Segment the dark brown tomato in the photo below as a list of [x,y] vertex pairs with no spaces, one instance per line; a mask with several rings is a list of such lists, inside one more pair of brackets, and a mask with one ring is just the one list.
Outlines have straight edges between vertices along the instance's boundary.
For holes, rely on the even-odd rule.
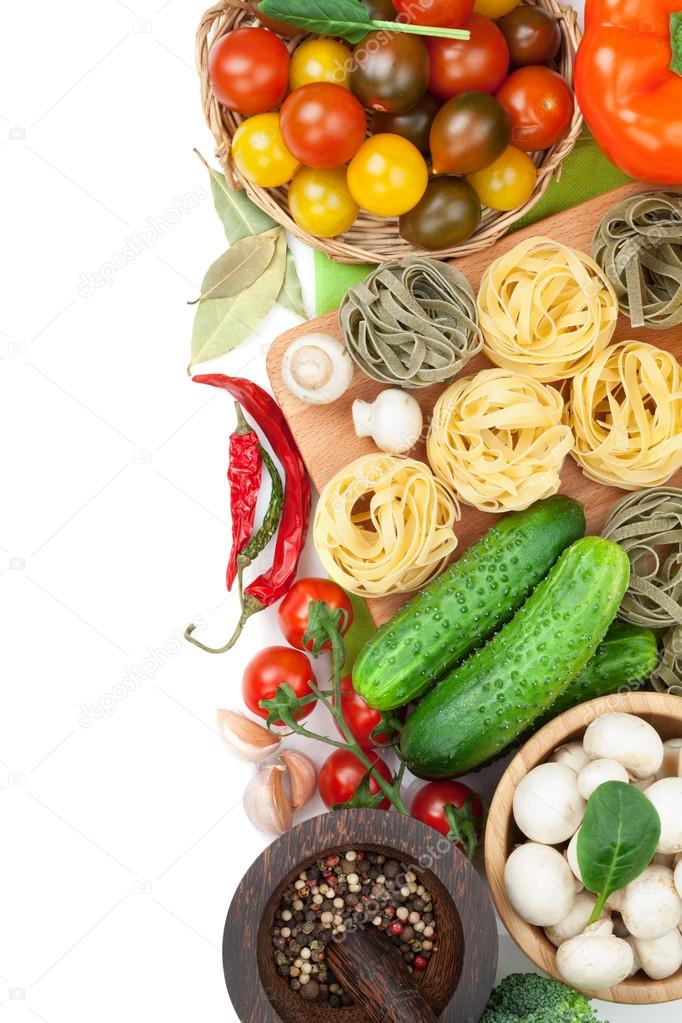
[[285,38],[292,38],[301,35],[305,30],[285,22],[273,19],[261,13],[258,4],[254,4],[254,12],[261,24],[272,31]]
[[398,135],[410,141],[424,154],[429,153],[429,140],[431,127],[436,114],[442,104],[435,98],[428,93],[409,110],[398,113],[389,113],[374,111],[371,120],[371,134],[389,133]]
[[509,51],[512,67],[551,63],[560,49],[562,39],[558,21],[539,7],[522,5],[515,8],[497,22],[505,37]]
[[425,95],[429,74],[429,59],[425,43],[420,38],[406,34],[388,33],[383,30],[369,33],[365,39],[354,48],[350,77],[351,90],[367,109],[396,113],[404,111],[415,105]]
[[463,242],[471,236],[479,225],[481,217],[481,203],[475,191],[467,181],[456,177],[443,176],[431,179],[422,199],[414,208],[399,218],[399,233],[407,242],[430,250],[450,248]]
[[362,0],[364,6],[373,20],[386,21],[395,21],[397,17],[397,12],[391,0]]
[[465,93],[448,101],[436,115],[430,132],[430,146],[434,173],[464,175],[480,170],[492,163],[506,148],[511,140],[512,126],[510,116],[493,97],[486,93]]

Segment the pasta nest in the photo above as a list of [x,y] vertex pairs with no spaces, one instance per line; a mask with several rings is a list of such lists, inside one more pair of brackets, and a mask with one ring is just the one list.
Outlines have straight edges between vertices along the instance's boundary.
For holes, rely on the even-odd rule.
[[327,484],[320,495],[313,528],[314,543],[323,564],[331,578],[347,590],[357,595],[375,597],[417,589],[444,568],[457,545],[454,526],[460,517],[459,505],[447,488],[436,479],[426,464],[415,459],[375,453],[357,459],[338,472]]
[[565,403],[557,390],[529,377],[501,369],[492,369],[458,380],[448,387],[436,403],[427,442],[428,459],[437,477],[454,489],[463,501],[483,511],[496,512],[525,508],[535,501],[556,493],[560,484],[560,471],[565,456],[572,447],[573,439],[570,428],[562,422]]
[[575,437],[573,456],[588,477],[602,483],[626,490],[637,490],[664,484],[682,464],[682,368],[671,353],[648,344],[636,341],[622,341],[601,353],[590,368],[577,375],[572,382],[567,417]]
[[544,382],[563,380],[586,368],[613,337],[618,314],[618,302],[613,288],[604,272],[590,256],[544,237],[537,237],[523,242],[492,263],[483,276],[478,297],[479,323],[484,339],[484,349],[491,362],[500,367],[521,372]]

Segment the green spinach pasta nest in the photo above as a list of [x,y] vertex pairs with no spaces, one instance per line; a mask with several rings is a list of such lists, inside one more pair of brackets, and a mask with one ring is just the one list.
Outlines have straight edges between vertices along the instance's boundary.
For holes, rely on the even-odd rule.
[[347,348],[354,361],[369,377],[382,383],[407,388],[418,388],[444,382],[455,376],[482,347],[482,338],[478,326],[475,296],[466,278],[453,267],[429,258],[414,257],[401,261],[388,261],[376,268],[365,280],[348,291],[341,306],[340,319]]

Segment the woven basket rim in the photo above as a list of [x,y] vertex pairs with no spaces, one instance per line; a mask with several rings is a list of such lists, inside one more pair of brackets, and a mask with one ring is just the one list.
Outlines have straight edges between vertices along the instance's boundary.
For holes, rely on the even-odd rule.
[[[563,162],[574,147],[582,132],[584,122],[577,101],[568,133],[546,152],[532,155],[539,170],[536,186],[531,198],[522,207],[503,213],[484,208],[481,224],[470,239],[456,247],[433,251],[414,247],[399,236],[397,218],[378,218],[362,210],[353,226],[345,234],[329,239],[317,237],[301,229],[290,215],[287,202],[287,188],[265,189],[252,184],[242,177],[230,158],[231,138],[244,118],[221,106],[212,94],[208,70],[209,50],[216,40],[236,27],[259,24],[252,5],[242,0],[220,0],[203,14],[196,36],[196,62],[200,78],[202,103],[205,117],[216,144],[215,154],[232,188],[243,189],[254,203],[298,239],[336,261],[350,263],[380,263],[390,258],[403,258],[415,254],[442,259],[454,259],[471,254],[493,244],[532,209],[545,193],[553,177],[560,176]],[[576,10],[555,0],[522,0],[525,5],[541,7],[557,19],[562,33],[562,47],[556,68],[572,88],[575,59],[581,37]],[[286,41],[292,50],[307,36],[301,35]]]

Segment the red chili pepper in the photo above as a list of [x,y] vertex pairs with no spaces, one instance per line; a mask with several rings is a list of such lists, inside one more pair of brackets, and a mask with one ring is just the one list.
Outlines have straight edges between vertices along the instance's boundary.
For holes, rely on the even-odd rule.
[[235,403],[237,418],[237,427],[230,437],[230,455],[228,473],[228,479],[230,486],[230,498],[233,541],[228,564],[226,579],[228,592],[231,589],[237,574],[237,559],[252,536],[255,519],[256,506],[262,479],[262,461],[258,436],[246,420],[239,404]]
[[207,374],[194,377],[193,381],[224,389],[234,397],[262,430],[284,470],[285,484],[282,514],[271,568],[256,579],[244,590],[241,617],[234,635],[226,645],[220,648],[208,647],[193,637],[194,626],[189,626],[184,635],[190,642],[211,653],[222,653],[233,646],[250,616],[277,602],[289,589],[295,578],[301,552],[306,538],[310,513],[311,493],[305,467],[289,427],[280,408],[270,395],[253,382],[220,374]]

